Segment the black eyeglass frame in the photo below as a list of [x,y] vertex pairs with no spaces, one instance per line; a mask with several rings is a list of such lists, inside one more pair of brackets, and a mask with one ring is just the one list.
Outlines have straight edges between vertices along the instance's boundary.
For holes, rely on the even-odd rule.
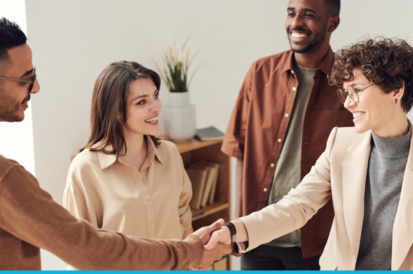
[[33,67],[33,74],[34,74],[33,78],[29,81],[17,79],[2,77],[0,77],[0,79],[4,80],[15,81],[15,82],[28,83],[30,84],[29,89],[29,93],[31,93],[33,87],[36,80],[36,67]]
[[[344,105],[348,96],[356,103],[360,102],[359,101],[359,98],[358,93],[359,93],[364,90],[368,88],[369,87],[373,86],[375,84],[372,84],[362,89],[358,89],[358,91],[356,91],[352,85],[347,86],[346,96],[344,98],[346,99],[341,99],[344,97],[340,94],[342,94],[343,89],[339,89],[337,90],[337,94],[339,98],[339,99]],[[356,99],[348,92],[348,88],[351,86],[354,89],[356,97]]]

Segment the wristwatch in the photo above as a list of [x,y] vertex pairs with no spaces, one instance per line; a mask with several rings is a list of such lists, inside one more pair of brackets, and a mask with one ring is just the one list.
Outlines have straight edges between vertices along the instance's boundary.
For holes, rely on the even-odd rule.
[[232,237],[232,242],[236,242],[236,235],[237,233],[235,225],[231,222],[228,222],[223,225],[227,227],[228,227],[229,230]]

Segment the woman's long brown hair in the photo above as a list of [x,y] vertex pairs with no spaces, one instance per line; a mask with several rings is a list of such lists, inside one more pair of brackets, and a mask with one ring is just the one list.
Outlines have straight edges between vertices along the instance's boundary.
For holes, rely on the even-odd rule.
[[[118,160],[120,153],[124,150],[126,155],[127,149],[124,134],[124,127],[126,120],[127,100],[130,84],[135,80],[143,78],[151,79],[159,92],[161,81],[159,75],[155,72],[135,62],[122,61],[111,64],[104,70],[100,74],[95,82],[92,99],[91,114],[91,131],[90,136],[86,144],[81,148],[79,152],[88,149],[91,151],[101,151],[107,154],[115,154]],[[160,144],[159,139],[153,136],[149,136],[153,141],[156,147]],[[108,145],[112,145],[112,150],[105,149]]]

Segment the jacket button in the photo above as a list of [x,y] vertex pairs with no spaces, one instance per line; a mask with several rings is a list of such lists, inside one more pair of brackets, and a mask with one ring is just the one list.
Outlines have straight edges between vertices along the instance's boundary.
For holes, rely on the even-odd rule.
[[263,192],[267,192],[267,188],[262,189],[265,191]]
[[149,226],[151,228],[153,228],[154,224],[153,226],[153,223],[150,223]]

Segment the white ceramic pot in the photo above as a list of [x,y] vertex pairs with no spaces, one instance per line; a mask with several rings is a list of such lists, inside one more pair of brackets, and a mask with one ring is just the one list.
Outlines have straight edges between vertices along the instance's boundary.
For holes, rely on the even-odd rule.
[[169,103],[164,109],[164,113],[165,131],[169,138],[175,142],[180,143],[190,141],[196,133],[196,115],[195,106],[191,104],[189,98],[189,92],[169,92]]

